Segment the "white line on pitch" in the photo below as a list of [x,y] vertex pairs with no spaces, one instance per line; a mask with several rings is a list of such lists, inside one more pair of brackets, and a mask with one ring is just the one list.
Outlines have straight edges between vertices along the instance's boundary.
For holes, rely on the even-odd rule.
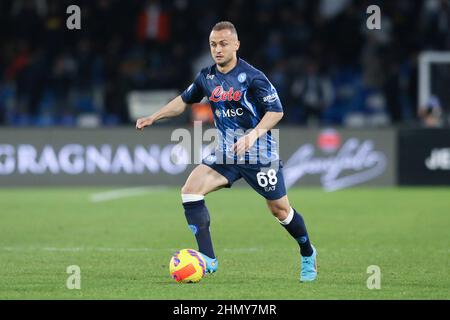
[[165,191],[169,188],[161,186],[156,186],[154,187],[141,187],[121,189],[113,190],[92,194],[90,197],[90,201],[95,203],[99,202],[103,202],[113,200],[124,198],[137,196],[148,193],[153,192],[161,191]]

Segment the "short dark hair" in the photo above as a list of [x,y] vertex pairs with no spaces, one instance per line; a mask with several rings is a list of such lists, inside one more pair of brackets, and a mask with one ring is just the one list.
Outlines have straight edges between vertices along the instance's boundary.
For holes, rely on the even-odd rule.
[[221,21],[217,23],[216,23],[212,29],[214,31],[229,30],[233,33],[237,35],[237,31],[235,27],[232,22],[226,21]]

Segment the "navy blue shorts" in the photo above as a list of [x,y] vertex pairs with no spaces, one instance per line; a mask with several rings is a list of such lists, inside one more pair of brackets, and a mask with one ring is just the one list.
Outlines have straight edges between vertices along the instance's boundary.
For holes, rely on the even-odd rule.
[[259,164],[237,164],[217,163],[214,154],[203,159],[202,163],[208,166],[228,179],[228,184],[226,187],[230,188],[234,182],[242,178],[258,193],[268,200],[276,200],[286,196],[286,190],[282,168],[282,161],[278,160],[274,163],[268,163],[267,165]]

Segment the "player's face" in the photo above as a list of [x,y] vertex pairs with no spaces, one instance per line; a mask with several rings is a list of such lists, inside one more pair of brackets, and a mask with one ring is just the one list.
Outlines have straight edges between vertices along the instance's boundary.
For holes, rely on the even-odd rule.
[[211,53],[212,57],[216,64],[220,66],[225,66],[236,57],[236,53],[239,48],[240,43],[239,42],[236,34],[233,33],[229,30],[225,29],[225,30],[216,31],[214,30],[211,32],[209,40]]

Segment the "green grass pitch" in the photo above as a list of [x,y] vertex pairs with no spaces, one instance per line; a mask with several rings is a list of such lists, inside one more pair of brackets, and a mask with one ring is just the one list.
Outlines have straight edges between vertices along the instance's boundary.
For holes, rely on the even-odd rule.
[[[199,284],[178,284],[169,277],[168,266],[172,252],[182,248],[197,248],[194,237],[187,226],[181,205],[178,189],[150,190],[139,195],[100,202],[91,202],[91,195],[107,189],[78,188],[0,189],[0,299],[356,299],[450,299],[450,188],[400,188],[379,189],[365,188],[326,193],[318,189],[293,189],[289,191],[290,203],[303,214],[312,240],[318,250],[319,277],[315,283],[299,283],[299,259],[298,246],[270,214],[266,207],[264,199],[250,189],[240,188],[219,191],[206,197],[212,220],[211,230],[216,252],[220,262],[218,273],[206,277]],[[69,290],[66,286],[67,277],[66,267],[77,264],[81,270],[81,290]],[[375,264],[381,268],[381,289],[369,290],[366,285],[368,277],[367,267]]]

